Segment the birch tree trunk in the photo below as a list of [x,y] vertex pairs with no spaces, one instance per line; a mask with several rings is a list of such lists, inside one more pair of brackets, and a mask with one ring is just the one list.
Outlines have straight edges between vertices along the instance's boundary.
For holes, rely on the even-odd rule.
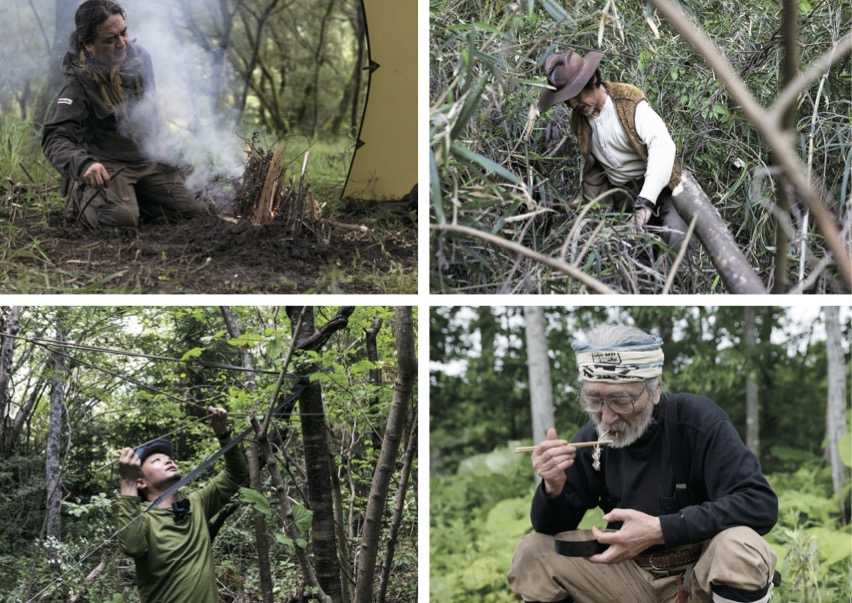
[[[538,306],[526,306],[524,310],[526,326],[526,339],[530,394],[533,431],[532,435],[534,444],[543,441],[546,437],[547,428],[554,427],[554,413],[545,323],[543,308]],[[540,477],[535,475],[536,485],[540,483]]]
[[416,379],[417,365],[415,354],[412,307],[396,307],[394,315],[394,327],[398,368],[391,408],[383,441],[368,500],[359,558],[359,564],[356,576],[355,603],[371,603],[373,594],[375,570],[383,516],[390,480],[394,470],[395,461],[405,424],[414,384]]
[[846,518],[844,506],[845,502],[842,495],[844,482],[844,467],[840,455],[839,444],[840,440],[846,432],[845,412],[847,403],[846,382],[846,375],[849,369],[845,365],[842,344],[842,328],[839,315],[839,307],[829,306],[824,308],[826,323],[826,345],[828,372],[828,395],[826,415],[826,430],[828,442],[828,453],[832,476],[834,491],[840,494],[841,517]]
[[[61,506],[62,496],[60,450],[60,440],[63,416],[64,396],[64,381],[65,369],[64,356],[57,352],[52,352],[53,373],[50,397],[50,410],[47,440],[46,463],[47,502],[46,513],[46,535],[48,539],[53,539],[57,542],[61,541]],[[61,569],[56,547],[49,545],[48,550],[48,561],[52,571],[57,572]],[[64,341],[62,322],[65,316],[65,310],[58,310],[56,340]]]
[[744,309],[744,332],[743,336],[746,356],[746,444],[753,453],[759,457],[759,411],[757,373],[755,363],[756,333],[754,308],[747,305]]

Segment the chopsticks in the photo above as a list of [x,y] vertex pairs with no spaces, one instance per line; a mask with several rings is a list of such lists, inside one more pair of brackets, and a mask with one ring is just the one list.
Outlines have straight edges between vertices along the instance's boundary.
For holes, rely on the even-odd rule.
[[[612,444],[612,440],[602,440],[598,441],[570,443],[567,445],[577,448],[582,448],[601,445],[601,446],[606,445]],[[529,453],[535,451],[535,446],[521,446],[515,448],[514,453]]]

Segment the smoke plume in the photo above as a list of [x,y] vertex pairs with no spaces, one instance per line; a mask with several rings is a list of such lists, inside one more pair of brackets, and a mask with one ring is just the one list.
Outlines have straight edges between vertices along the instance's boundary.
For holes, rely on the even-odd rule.
[[[236,179],[242,176],[244,156],[238,136],[235,115],[217,104],[217,85],[228,84],[222,62],[216,60],[216,56],[193,41],[188,29],[190,18],[186,12],[190,3],[161,0],[126,0],[121,4],[125,10],[129,37],[151,55],[157,90],[129,114],[133,130],[147,155],[153,160],[189,169],[187,187],[192,191],[199,191],[209,187],[216,178]],[[210,14],[206,11],[195,15]]]

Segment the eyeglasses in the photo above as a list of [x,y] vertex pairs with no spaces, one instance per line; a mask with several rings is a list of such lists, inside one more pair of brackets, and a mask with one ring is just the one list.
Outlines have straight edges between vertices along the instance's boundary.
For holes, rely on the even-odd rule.
[[603,397],[592,394],[587,394],[582,387],[578,393],[578,403],[586,412],[593,413],[597,413],[603,411],[603,405],[606,404],[615,414],[624,415],[632,414],[635,410],[635,404],[642,396],[646,390],[647,382],[644,382],[642,391],[635,398],[626,392],[609,396]]

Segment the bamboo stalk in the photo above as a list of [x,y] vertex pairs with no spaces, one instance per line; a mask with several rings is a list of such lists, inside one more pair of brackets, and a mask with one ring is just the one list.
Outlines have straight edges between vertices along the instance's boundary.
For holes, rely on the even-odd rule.
[[[594,446],[599,445],[608,445],[612,444],[612,440],[603,440],[599,441],[582,442],[574,443],[570,443],[567,445],[577,448],[582,448]],[[515,453],[529,453],[535,451],[535,446],[521,446],[514,449]]]

